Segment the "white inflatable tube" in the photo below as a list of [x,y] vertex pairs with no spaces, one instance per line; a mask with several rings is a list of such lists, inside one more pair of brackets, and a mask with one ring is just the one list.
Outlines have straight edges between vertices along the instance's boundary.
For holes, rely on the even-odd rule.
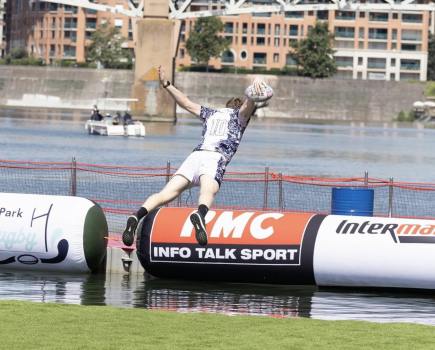
[[338,216],[332,215],[326,217],[320,226],[315,245],[313,262],[316,284],[323,286],[351,286],[412,288],[435,289],[435,225],[435,220],[430,220],[349,216]]
[[108,229],[106,219],[102,210],[98,205],[91,201],[80,197],[58,196],[6,193],[0,193],[0,269],[12,269],[44,271],[85,272],[95,271],[100,268],[106,254]]

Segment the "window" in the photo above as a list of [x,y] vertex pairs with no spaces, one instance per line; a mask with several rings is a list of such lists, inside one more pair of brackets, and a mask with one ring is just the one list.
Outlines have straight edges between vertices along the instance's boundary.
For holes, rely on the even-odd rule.
[[257,37],[256,40],[256,45],[261,46],[265,45],[265,38],[263,37]]
[[278,24],[276,24],[274,30],[274,34],[277,35],[275,36],[280,35],[280,25]]
[[328,20],[329,16],[329,11],[325,10],[321,10],[317,11],[317,19],[322,20]]
[[383,28],[369,28],[369,39],[383,40],[387,40],[388,34],[388,33],[387,29]]
[[296,66],[297,64],[296,60],[295,60],[291,54],[287,54],[286,59],[286,65],[289,66]]
[[240,57],[242,60],[246,60],[247,58],[247,51],[243,50],[242,52],[241,50]]
[[337,67],[353,67],[353,57],[335,57],[335,60]]
[[[64,27],[65,28],[77,28],[77,18],[65,18]],[[94,20],[96,24],[96,19],[94,19]]]
[[369,42],[368,45],[368,49],[379,50],[387,50],[387,42]]
[[76,55],[76,47],[74,46],[68,45],[64,45],[63,52],[64,50],[64,57],[75,57]]
[[393,58],[391,60],[390,66],[391,64],[391,67],[395,67],[396,65],[396,60],[397,59]]
[[265,35],[266,33],[265,24],[260,23],[258,24],[257,25],[257,34],[260,35]]
[[274,63],[278,63],[279,61],[279,55],[278,53],[274,53],[273,56],[273,61]]
[[400,69],[403,70],[419,70],[420,68],[420,60],[408,59],[401,59]]
[[336,38],[354,38],[354,28],[352,27],[335,27],[335,31],[334,33]]
[[304,12],[302,11],[292,11],[290,12],[285,12],[285,17],[288,18],[298,18],[302,19],[304,16]]
[[386,67],[386,59],[384,58],[368,58],[367,64],[367,68],[378,69],[385,69]]
[[234,63],[234,55],[230,50],[226,50],[228,51],[223,52],[221,58],[222,63]]
[[363,65],[363,57],[358,57],[358,65]]
[[233,33],[234,28],[233,27],[233,23],[231,22],[227,22],[226,24],[225,22],[224,29],[224,33]]
[[242,30],[243,34],[246,34],[247,32],[248,24],[247,23],[243,23]]
[[415,23],[422,23],[423,18],[421,14],[417,14],[403,13],[402,16],[402,22]]
[[387,22],[389,17],[389,16],[388,12],[370,12],[369,15],[369,21],[374,21]]
[[96,18],[87,18],[86,21],[86,28],[93,29],[97,28],[96,27]]
[[355,12],[353,11],[335,11],[335,18],[338,20],[355,20]]
[[298,34],[298,26],[296,25],[290,25],[289,28],[289,36],[297,36]]
[[402,30],[401,35],[402,42],[403,41],[421,41],[422,39],[422,32],[419,30]]
[[365,28],[359,28],[359,37],[360,39],[364,39],[365,37]]
[[254,53],[253,56],[253,60],[254,64],[266,64],[267,60],[267,54],[265,53]]
[[247,45],[247,38],[248,37],[244,36],[242,38],[242,45]]
[[179,56],[182,60],[185,56],[185,50],[184,49],[180,49],[179,54]]
[[124,27],[123,26],[123,20],[121,19],[115,19],[115,27],[120,28]]
[[274,38],[274,47],[279,47],[280,45],[280,38]]
[[420,45],[412,44],[402,44],[401,46],[401,50],[406,51],[421,51],[421,47]]

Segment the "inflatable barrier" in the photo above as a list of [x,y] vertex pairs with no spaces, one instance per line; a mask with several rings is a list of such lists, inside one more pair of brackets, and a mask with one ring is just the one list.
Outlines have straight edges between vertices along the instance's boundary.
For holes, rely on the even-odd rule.
[[87,272],[94,271],[100,268],[106,254],[108,229],[105,216],[101,208],[93,202],[83,198],[77,197],[0,193],[0,269],[16,269],[73,272]]
[[435,220],[423,220],[357,216],[323,215],[312,213],[237,211],[209,211],[206,218],[209,242],[204,248],[195,242],[193,228],[188,216],[195,210],[187,208],[163,208],[149,214],[138,228],[137,255],[145,270],[156,277],[243,282],[293,284],[308,284],[322,286],[350,286],[414,288],[435,289],[435,239]]

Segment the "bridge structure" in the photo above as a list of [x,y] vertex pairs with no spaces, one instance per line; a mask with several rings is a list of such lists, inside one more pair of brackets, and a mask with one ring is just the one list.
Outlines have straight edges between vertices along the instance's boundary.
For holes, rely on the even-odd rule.
[[133,112],[153,119],[174,120],[175,116],[175,105],[171,97],[159,87],[156,67],[161,64],[170,77],[174,77],[175,59],[178,47],[178,40],[182,19],[212,16],[227,16],[243,14],[288,13],[288,12],[321,10],[358,11],[392,11],[399,12],[403,11],[412,12],[429,11],[432,17],[430,31],[435,34],[435,3],[431,0],[262,0],[126,0],[127,6],[98,3],[93,0],[43,0],[47,2],[73,6],[96,11],[104,11],[131,17],[134,29],[133,39],[135,42],[135,81],[132,91],[132,97],[138,101],[132,107]]

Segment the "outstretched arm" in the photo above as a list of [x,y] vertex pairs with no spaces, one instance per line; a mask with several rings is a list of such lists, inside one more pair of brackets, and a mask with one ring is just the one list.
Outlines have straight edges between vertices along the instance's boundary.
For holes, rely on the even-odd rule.
[[179,106],[191,113],[199,117],[200,115],[201,106],[193,102],[184,94],[179,90],[172,85],[169,81],[165,79],[165,73],[161,65],[158,68],[160,82],[163,88],[165,88]]
[[[254,101],[248,98],[246,98],[241,107],[238,115],[246,121],[249,120],[249,119],[255,111],[256,109],[256,105]],[[261,93],[263,81],[261,78],[257,77],[258,78],[255,78],[252,84],[259,95]]]

